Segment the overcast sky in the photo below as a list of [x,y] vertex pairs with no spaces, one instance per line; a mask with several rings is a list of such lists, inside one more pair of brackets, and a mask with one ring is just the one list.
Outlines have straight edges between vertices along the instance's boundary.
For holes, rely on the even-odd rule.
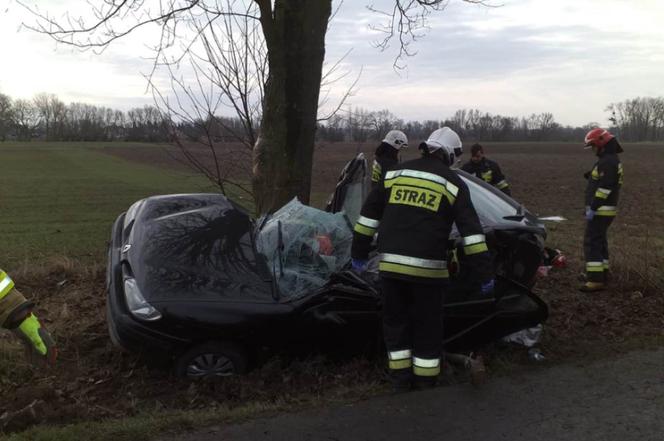
[[[392,67],[397,52],[395,46],[382,53],[371,44],[382,37],[369,27],[380,24],[381,17],[365,8],[371,2],[378,8],[390,6],[391,0],[345,0],[327,34],[327,60],[331,63],[352,48],[342,67],[350,72],[347,81],[361,72],[358,89],[349,104],[373,110],[388,109],[403,119],[444,119],[460,108],[475,108],[496,114],[523,116],[533,113],[552,112],[559,123],[579,125],[594,121],[605,125],[608,116],[604,109],[610,103],[640,96],[664,96],[664,1],[654,0],[494,0],[500,7],[488,8],[451,0],[446,10],[430,15],[428,34],[413,45],[418,55],[406,60],[407,70],[397,73]],[[65,102],[77,101],[124,109],[153,103],[142,74],[150,71],[149,53],[142,43],[150,37],[145,33],[113,46],[101,55],[82,53],[55,44],[48,37],[20,29],[21,21],[33,21],[14,0],[0,0],[0,91],[15,98],[30,98],[41,92],[55,93]],[[79,10],[90,9],[85,0],[25,0],[59,16],[65,11],[75,16]],[[341,95],[348,85],[341,81],[334,85],[331,96]]]

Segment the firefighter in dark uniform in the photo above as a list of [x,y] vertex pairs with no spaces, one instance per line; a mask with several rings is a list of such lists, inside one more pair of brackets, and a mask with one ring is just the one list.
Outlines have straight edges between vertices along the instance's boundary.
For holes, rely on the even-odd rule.
[[26,348],[25,352],[29,362],[35,365],[51,365],[55,363],[57,356],[57,349],[50,335],[32,311],[35,304],[28,301],[14,286],[14,282],[5,272],[0,269],[0,326],[13,332],[22,342]]
[[440,370],[440,359],[442,347],[442,294],[448,277],[447,250],[451,228],[454,222],[463,238],[464,251],[476,274],[477,288],[486,294],[491,294],[494,284],[489,255],[482,228],[472,204],[467,186],[449,166],[455,162],[455,151],[461,151],[461,142],[454,130],[444,127],[433,132],[427,141],[419,145],[423,153],[421,158],[401,163],[386,173],[383,183],[372,190],[364,204],[354,230],[352,250],[352,267],[360,273],[366,269],[369,250],[374,234],[378,233],[379,270],[384,301],[383,324],[389,367],[395,391],[434,386]]
[[616,215],[620,189],[623,183],[623,167],[618,156],[623,150],[615,137],[605,129],[595,128],[587,133],[585,140],[586,146],[592,148],[598,159],[591,171],[586,173],[587,184],[585,194],[585,210],[586,226],[584,238],[584,249],[586,277],[586,281],[579,289],[584,292],[592,292],[604,290],[607,282],[609,267],[609,256],[607,236],[608,229]]
[[477,143],[471,146],[471,159],[461,167],[461,169],[479,178],[501,190],[507,195],[511,195],[509,185],[499,166],[496,162],[487,159],[484,155],[483,147]]
[[390,130],[375,151],[372,169],[372,188],[379,184],[384,178],[386,171],[397,165],[399,161],[398,155],[401,149],[408,146],[407,136],[401,131],[397,130]]

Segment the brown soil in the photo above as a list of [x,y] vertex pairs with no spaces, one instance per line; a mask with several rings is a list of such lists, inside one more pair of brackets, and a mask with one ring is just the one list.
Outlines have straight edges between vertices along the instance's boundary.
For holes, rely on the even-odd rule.
[[[39,421],[59,423],[101,418],[129,416],[143,411],[209,408],[238,405],[252,401],[299,404],[312,397],[333,395],[340,387],[351,388],[381,380],[381,358],[360,356],[351,361],[341,362],[318,356],[301,359],[284,358],[272,359],[246,376],[209,383],[190,383],[174,379],[167,370],[152,370],[135,355],[122,353],[110,343],[105,324],[104,265],[83,268],[65,258],[46,267],[13,274],[19,286],[39,304],[37,312],[57,338],[62,351],[58,367],[47,372],[30,370],[20,361],[12,377],[0,375],[0,415],[10,415],[37,401],[38,418],[5,418],[6,430],[17,430]],[[656,288],[662,281],[664,226],[661,221],[664,210],[664,147],[648,145],[628,146],[622,156],[626,174],[619,215],[610,230],[612,257],[612,284],[610,290],[592,295],[579,293],[577,277],[582,271],[583,199],[583,172],[591,167],[594,156],[580,147],[562,144],[512,145],[488,145],[487,155],[499,162],[512,186],[515,198],[540,215],[562,215],[570,220],[549,226],[549,246],[561,249],[568,257],[568,268],[554,270],[537,284],[536,291],[549,304],[551,315],[545,327],[542,349],[549,362],[576,360],[592,355],[609,356],[614,352],[663,337],[664,297]],[[372,145],[329,144],[317,147],[314,174],[316,178],[315,191],[330,192],[343,165],[359,149],[370,155]],[[107,148],[108,153],[133,160],[170,167],[185,167],[156,149]],[[490,350],[490,366],[497,368],[505,359],[505,353]],[[525,351],[507,352],[510,363],[526,364]],[[18,348],[6,338],[0,345],[16,359]],[[415,149],[410,149],[409,156],[416,155]]]

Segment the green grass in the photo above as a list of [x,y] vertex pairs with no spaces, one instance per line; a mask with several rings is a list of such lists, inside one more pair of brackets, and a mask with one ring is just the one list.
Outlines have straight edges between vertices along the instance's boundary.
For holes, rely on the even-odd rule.
[[[0,175],[0,231],[2,235],[2,263],[7,269],[24,262],[35,263],[56,255],[64,255],[83,260],[97,260],[103,257],[113,221],[135,201],[144,197],[157,194],[216,191],[204,177],[130,162],[104,153],[101,147],[113,143],[0,143],[0,156],[2,164]],[[134,148],[159,148],[158,146],[136,144]]]

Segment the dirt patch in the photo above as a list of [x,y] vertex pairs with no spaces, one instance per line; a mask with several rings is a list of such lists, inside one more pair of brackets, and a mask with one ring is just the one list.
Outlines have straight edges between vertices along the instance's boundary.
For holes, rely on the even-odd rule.
[[[365,388],[382,380],[382,356],[359,356],[350,361],[341,361],[322,356],[298,358],[273,358],[246,376],[207,383],[190,383],[173,378],[168,370],[151,368],[137,356],[121,352],[110,343],[105,322],[105,286],[103,265],[82,267],[66,259],[41,268],[28,268],[13,275],[21,289],[39,303],[38,313],[55,335],[61,347],[60,364],[50,372],[30,371],[18,358],[19,348],[3,333],[1,343],[6,375],[0,375],[0,414],[16,412],[34,404],[38,412],[34,418],[18,419],[6,429],[19,430],[36,422],[65,423],[109,417],[122,417],[155,410],[206,409],[257,402],[298,404],[316,397],[334,396],[341,389]],[[593,155],[579,147],[562,144],[512,145],[487,145],[487,155],[499,162],[512,186],[514,196],[533,211],[542,215],[558,214],[569,218],[567,222],[549,225],[549,245],[563,250],[569,259],[568,268],[554,271],[538,282],[536,290],[549,305],[551,314],[545,330],[542,348],[549,362],[574,360],[594,355],[607,356],[630,345],[663,337],[664,297],[656,288],[661,282],[663,225],[659,220],[664,212],[664,149],[660,146],[628,146],[622,157],[626,174],[619,215],[609,233],[612,253],[612,285],[609,291],[590,295],[579,293],[577,277],[583,268],[582,246],[583,174],[593,163]],[[342,166],[358,149],[370,155],[373,145],[331,144],[317,147],[314,174],[318,191],[331,191]],[[184,166],[177,161],[164,158],[158,149],[107,148],[108,153],[136,161],[176,168]],[[505,352],[491,349],[486,352],[494,372],[505,359]],[[525,351],[512,351],[511,363],[527,364]],[[414,148],[407,155],[417,155]]]

